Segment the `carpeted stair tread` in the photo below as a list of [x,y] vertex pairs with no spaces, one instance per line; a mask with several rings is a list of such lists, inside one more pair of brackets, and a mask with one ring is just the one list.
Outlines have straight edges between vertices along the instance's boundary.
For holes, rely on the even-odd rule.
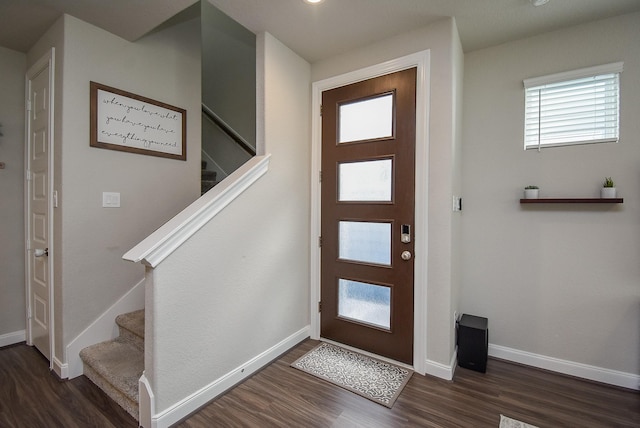
[[[216,185],[218,184],[217,177],[217,171],[213,171],[202,169],[201,172],[201,195],[207,192]],[[206,164],[205,166],[202,168],[206,168]]]
[[206,181],[215,181],[217,177],[217,173],[216,171],[202,170],[201,173],[201,180]]
[[216,181],[202,181],[201,184],[201,195],[202,195],[210,190],[214,187],[220,182]]
[[144,370],[144,335],[145,311],[143,309],[117,316],[115,321],[119,329],[119,337],[84,348],[80,353],[84,368],[84,375],[88,378],[137,420],[139,416],[138,393],[138,382]]
[[144,353],[137,348],[126,341],[119,339],[115,339],[87,347],[79,353],[84,363],[88,365],[97,373],[106,379],[115,387],[130,399],[136,402],[138,401],[138,381],[144,369]]
[[125,329],[130,332],[144,340],[144,317],[145,313],[144,309],[133,312],[119,315],[116,318],[116,323],[121,329]]

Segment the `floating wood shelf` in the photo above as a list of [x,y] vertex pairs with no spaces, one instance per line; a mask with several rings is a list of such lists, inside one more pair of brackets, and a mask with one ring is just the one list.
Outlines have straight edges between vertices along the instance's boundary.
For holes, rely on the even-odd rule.
[[536,199],[520,199],[520,204],[539,204],[543,203],[547,204],[564,203],[577,203],[590,204],[594,203],[619,204],[623,203],[623,198],[538,198]]

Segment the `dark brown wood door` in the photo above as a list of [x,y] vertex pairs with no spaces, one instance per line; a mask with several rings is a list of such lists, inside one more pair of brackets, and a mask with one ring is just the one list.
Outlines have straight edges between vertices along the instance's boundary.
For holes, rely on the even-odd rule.
[[409,364],[413,363],[414,218],[415,172],[416,69],[413,68],[323,92],[322,100],[321,281],[321,337],[345,344]]

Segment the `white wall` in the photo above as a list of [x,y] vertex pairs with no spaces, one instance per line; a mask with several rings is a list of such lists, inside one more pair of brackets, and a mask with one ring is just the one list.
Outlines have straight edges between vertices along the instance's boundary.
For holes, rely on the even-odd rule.
[[[452,196],[463,197],[464,193],[462,174],[462,159],[463,151],[462,138],[463,116],[463,98],[464,90],[463,86],[465,61],[462,47],[456,25],[453,29],[452,59],[453,77],[452,95],[454,112],[453,116],[452,161],[451,165],[452,171]],[[459,313],[460,295],[462,283],[462,242],[463,238],[462,231],[462,212],[458,211],[453,213],[452,219],[451,290],[451,298],[449,316],[449,332],[454,348],[456,334],[453,314]]]
[[[255,124],[256,120],[256,35],[222,12],[209,1],[201,2],[202,48],[202,67],[204,78],[202,84],[202,103],[206,105],[251,145],[255,148],[256,134]],[[214,155],[217,162],[219,158]]]
[[264,83],[258,85],[264,92],[264,143],[258,145],[272,155],[268,172],[161,263],[150,274],[154,284],[147,286],[146,309],[152,320],[152,330],[147,337],[145,371],[155,394],[155,412],[159,414],[210,384],[309,325],[309,247],[310,77],[310,65],[271,36],[267,34],[258,38],[259,50],[265,57],[258,61],[265,74]]
[[[26,54],[0,47],[0,125],[0,134],[0,162],[6,163],[5,169],[0,169],[0,346],[24,339],[25,321],[24,246],[24,222],[23,218],[24,206],[24,111]],[[6,340],[1,339],[7,334]]]
[[[466,312],[489,317],[490,343],[526,352],[628,373],[640,374],[640,147],[638,138],[640,131],[640,14],[632,14],[562,30],[465,54],[463,176],[465,199],[463,218],[463,283],[461,308]],[[619,143],[544,149],[540,152],[523,150],[523,79],[615,61],[625,61],[621,79],[621,130]],[[613,176],[624,205],[583,205],[523,206],[518,203],[525,185],[538,184],[544,197],[597,197],[604,176]]]
[[455,88],[462,72],[462,55],[454,19],[447,18],[433,24],[339,56],[312,64],[312,81],[318,81],[427,49],[431,50],[431,69],[429,141],[428,226],[428,256],[416,254],[416,263],[427,263],[427,360],[449,366],[454,347],[452,308],[457,307],[457,302],[452,301],[452,288],[456,288],[452,273],[453,259],[458,250],[454,245],[455,228],[451,199],[454,188],[455,169],[459,164],[454,158],[455,153],[456,101]]
[[[65,14],[28,54],[29,63],[33,62],[50,46],[56,46],[55,186],[59,193],[60,207],[55,210],[55,279],[56,343],[55,356],[62,362],[66,361],[64,347],[120,297],[144,277],[144,269],[120,259],[126,251],[199,196],[200,142],[200,43],[199,20],[189,21],[150,35],[134,43],[129,42]],[[187,109],[187,162],[89,147],[89,81],[94,81]],[[103,191],[121,192],[121,208],[101,208]]]

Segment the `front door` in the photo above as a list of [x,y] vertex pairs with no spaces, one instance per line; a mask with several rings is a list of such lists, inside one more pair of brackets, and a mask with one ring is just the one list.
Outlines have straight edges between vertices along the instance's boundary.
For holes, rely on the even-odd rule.
[[416,67],[322,92],[322,122],[321,259],[321,337],[351,346],[409,364],[413,364],[414,218],[415,206]]
[[50,123],[50,64],[46,61],[42,67],[36,67],[27,74],[27,175],[26,197],[27,201],[26,229],[27,233],[27,243],[28,335],[29,343],[35,346],[47,359],[51,360],[51,310],[49,264],[49,236],[50,178],[49,173],[51,128]]

